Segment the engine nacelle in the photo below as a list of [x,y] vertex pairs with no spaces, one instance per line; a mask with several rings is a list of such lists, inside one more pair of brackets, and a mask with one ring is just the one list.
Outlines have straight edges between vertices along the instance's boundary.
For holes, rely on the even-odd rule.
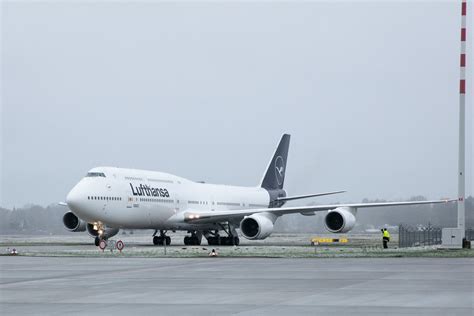
[[119,228],[105,228],[100,231],[102,229],[94,229],[95,224],[88,223],[87,226],[87,231],[91,237],[100,237],[103,239],[107,239],[114,236],[119,232]]
[[274,221],[270,217],[263,214],[253,214],[243,219],[240,224],[240,229],[243,236],[249,240],[264,239],[270,235],[273,231],[274,225]]
[[82,232],[86,230],[86,222],[78,218],[75,214],[71,212],[68,212],[64,214],[63,219],[63,223],[67,230],[68,230],[72,232]]
[[327,230],[333,233],[345,233],[351,230],[355,226],[356,220],[355,216],[356,210],[348,207],[341,207],[330,211],[326,215],[324,220]]

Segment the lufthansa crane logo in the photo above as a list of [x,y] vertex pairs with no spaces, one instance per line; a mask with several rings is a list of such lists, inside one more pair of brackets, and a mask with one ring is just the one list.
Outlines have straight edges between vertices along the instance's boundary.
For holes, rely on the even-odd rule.
[[285,172],[284,167],[284,162],[282,157],[280,156],[278,156],[275,160],[275,175],[279,186],[280,185],[284,182],[283,181]]

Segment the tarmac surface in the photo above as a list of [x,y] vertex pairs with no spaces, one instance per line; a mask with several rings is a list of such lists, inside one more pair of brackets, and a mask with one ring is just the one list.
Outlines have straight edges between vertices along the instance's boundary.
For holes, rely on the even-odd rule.
[[142,258],[110,257],[97,258],[77,257],[44,257],[0,256],[0,315],[33,315],[93,314],[100,315],[148,314],[169,315],[216,315],[228,314],[251,315],[313,315],[317,314],[362,315],[474,315],[474,258],[334,258],[330,259],[260,258]]

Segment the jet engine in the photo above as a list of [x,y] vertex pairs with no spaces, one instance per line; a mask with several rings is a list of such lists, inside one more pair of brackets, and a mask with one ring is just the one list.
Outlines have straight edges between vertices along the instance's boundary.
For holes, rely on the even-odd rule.
[[119,232],[119,228],[112,228],[108,227],[102,228],[94,224],[88,223],[87,226],[87,231],[91,237],[99,237],[103,239],[107,239],[114,236]]
[[274,223],[269,217],[262,214],[254,214],[244,218],[241,222],[240,225],[241,232],[244,237],[251,240],[260,239],[264,239],[270,235],[273,231]]
[[341,207],[330,211],[326,215],[324,220],[327,230],[333,233],[345,233],[351,230],[355,226],[356,220],[355,216],[356,210],[348,207]]
[[63,223],[67,230],[68,230],[72,232],[82,232],[86,230],[86,222],[78,218],[75,214],[71,212],[68,212],[64,214],[63,219]]

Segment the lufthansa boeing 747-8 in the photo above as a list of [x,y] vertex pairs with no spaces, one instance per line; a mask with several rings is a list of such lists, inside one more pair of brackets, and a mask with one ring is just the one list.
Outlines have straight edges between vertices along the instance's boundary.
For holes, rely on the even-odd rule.
[[286,170],[286,165],[290,139],[290,135],[284,133],[259,185],[254,187],[245,187],[200,183],[166,173],[160,172],[110,167],[99,167],[91,169],[67,195],[66,203],[70,210],[63,217],[64,226],[71,232],[87,231],[94,238],[97,246],[102,239],[107,239],[118,233],[120,229],[154,229],[153,240],[154,245],[171,244],[171,239],[166,232],[181,230],[186,231],[190,234],[184,238],[184,245],[201,245],[202,235],[206,238],[209,245],[239,245],[238,227],[242,236],[250,240],[264,239],[272,233],[275,221],[280,216],[287,214],[298,213],[309,216],[321,211],[326,211],[324,222],[329,232],[336,233],[344,233],[349,231],[355,226],[357,209],[372,207],[441,203],[449,202],[454,200],[443,200],[404,202],[368,203],[283,207],[286,201],[339,193],[345,191],[337,191],[305,195],[289,196],[283,188]]

